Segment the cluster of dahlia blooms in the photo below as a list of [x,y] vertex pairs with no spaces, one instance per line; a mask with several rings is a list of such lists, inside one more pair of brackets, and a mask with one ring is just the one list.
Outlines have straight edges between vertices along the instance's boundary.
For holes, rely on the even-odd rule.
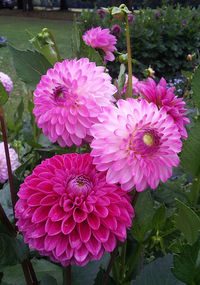
[[87,45],[91,46],[94,48],[103,50],[105,54],[104,59],[105,64],[106,62],[107,61],[114,61],[115,58],[113,54],[114,50],[116,50],[115,43],[116,45],[117,40],[115,36],[110,34],[110,30],[108,29],[101,29],[101,27],[96,27],[98,28],[92,28],[86,32],[83,36],[83,39]]
[[34,248],[39,251],[42,255],[46,255],[56,262],[60,262],[64,266],[71,264],[75,264],[82,266],[88,263],[91,259],[96,260],[101,258],[104,251],[110,252],[114,250],[118,240],[123,242],[126,238],[126,229],[130,227],[134,216],[134,212],[130,202],[130,197],[118,185],[106,183],[106,172],[100,172],[96,169],[91,156],[87,153],[80,155],[75,153],[71,154],[58,155],[44,161],[34,169],[33,173],[25,179],[18,193],[19,199],[15,208],[18,229],[23,233],[25,242],[29,243],[30,247]]
[[[43,76],[34,93],[34,99],[35,107],[33,111],[35,115],[38,126],[52,142],[58,142],[61,147],[90,143],[91,153],[57,155],[44,161],[34,169],[33,173],[25,179],[18,193],[19,199],[15,208],[18,228],[23,234],[26,242],[33,248],[37,249],[41,254],[49,256],[52,260],[66,266],[70,264],[85,265],[92,259],[100,259],[105,250],[109,252],[113,251],[118,241],[124,241],[126,237],[126,230],[130,228],[134,214],[128,192],[135,188],[138,191],[144,191],[147,187],[156,188],[161,180],[165,182],[172,174],[172,168],[180,163],[178,155],[182,146],[181,138],[187,138],[187,133],[183,124],[189,123],[186,114],[185,104],[182,99],[175,96],[173,87],[168,89],[166,82],[163,78],[157,85],[153,79],[149,79],[145,82],[140,80],[133,76],[133,93],[137,98],[120,99],[116,104],[113,95],[116,91],[116,87],[111,83],[111,77],[104,71],[104,67],[97,66],[86,58],[78,60],[67,60],[58,63]],[[86,43],[96,48],[101,48],[106,52],[105,60],[113,60],[113,52],[116,41],[115,36],[109,35],[109,29],[103,30],[99,27],[89,30],[83,37]],[[127,76],[126,82],[121,94],[125,94],[127,87]]]
[[[4,183],[8,178],[8,174],[6,158],[4,147],[4,143],[2,141],[0,144],[0,183]],[[9,147],[9,151],[11,166],[12,171],[16,170],[20,165],[19,161],[18,160],[18,156],[14,149]]]

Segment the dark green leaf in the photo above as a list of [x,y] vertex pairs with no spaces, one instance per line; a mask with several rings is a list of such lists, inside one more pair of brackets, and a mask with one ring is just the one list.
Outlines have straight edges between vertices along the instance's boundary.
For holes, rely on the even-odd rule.
[[14,220],[13,215],[13,211],[11,199],[10,188],[8,181],[7,183],[5,183],[3,187],[0,191],[0,198],[1,204],[9,220],[12,221]]
[[22,119],[23,111],[24,113],[24,107],[23,98],[22,96],[20,103],[17,108],[17,118],[18,120]]
[[154,205],[150,195],[149,191],[139,192],[139,196],[136,203],[135,210],[135,217],[133,221],[133,225],[131,231],[132,234],[134,238],[140,242],[143,242],[145,235],[148,231],[152,229],[152,218],[155,212],[153,208]]
[[7,101],[9,96],[8,93],[0,81],[0,106],[3,106]]
[[198,120],[192,128],[191,128],[188,139],[184,142],[182,150],[181,159],[182,160],[181,163],[185,171],[185,172],[189,172],[189,173],[194,175],[195,177],[200,171],[200,125],[200,121]]
[[45,274],[40,282],[40,285],[57,285],[58,284],[55,278],[47,274]]
[[178,205],[178,213],[175,217],[175,222],[176,228],[182,232],[187,240],[189,244],[193,244],[197,239],[199,235],[200,227],[200,219],[199,217],[193,210],[177,199]]
[[172,259],[173,261],[172,255],[168,255],[162,258],[159,258],[144,267],[144,268],[139,276],[137,276],[136,280],[131,282],[131,285],[184,285],[183,283],[176,279],[174,277],[170,270],[170,268],[173,264]]
[[[105,271],[101,269],[99,270],[101,271],[99,271],[95,280],[94,285],[102,285],[102,282],[105,275]],[[108,280],[106,284],[109,285],[116,285],[116,282],[109,276]]]
[[88,57],[91,62],[95,62],[97,66],[101,66],[103,65],[103,61],[98,51],[96,51],[93,47],[86,45],[82,38],[82,36],[80,33],[80,44],[81,42],[80,51],[79,58],[84,57]]
[[196,107],[200,107],[200,67],[195,71],[192,81],[192,88],[193,94],[192,99],[193,99],[196,106]]
[[165,223],[166,215],[166,211],[164,203],[163,205],[159,206],[161,207],[157,209],[153,217],[153,227],[156,229],[160,229]]
[[187,245],[186,245],[181,253],[177,255],[174,255],[174,267],[172,271],[175,277],[189,285],[192,284],[196,285],[200,284],[200,256],[200,239],[198,239],[196,243],[191,246]]
[[18,76],[27,86],[29,89],[34,90],[36,86],[39,82],[41,78],[42,75],[46,74],[47,70],[51,68],[52,66],[47,60],[44,56],[36,51],[26,50],[19,50],[15,48],[12,46],[10,46],[10,50],[13,57],[14,65]]

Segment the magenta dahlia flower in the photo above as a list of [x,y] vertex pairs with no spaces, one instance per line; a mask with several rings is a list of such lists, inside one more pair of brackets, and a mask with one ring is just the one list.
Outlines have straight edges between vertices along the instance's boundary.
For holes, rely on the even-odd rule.
[[[139,82],[138,78],[137,78],[134,76],[132,76],[132,85],[133,95],[139,95],[139,91],[138,86],[137,88]],[[128,79],[128,75],[126,73],[126,78],[124,87],[122,91],[121,90],[121,94],[124,94],[126,92],[127,88]]]
[[174,87],[167,89],[167,84],[165,79],[163,77],[160,81],[157,86],[154,80],[150,78],[148,78],[147,82],[141,82],[137,85],[138,89],[141,93],[143,98],[145,98],[148,102],[152,102],[156,104],[159,109],[161,108],[165,110],[174,120],[174,121],[178,128],[182,138],[185,139],[187,138],[187,132],[183,124],[187,124],[191,121],[185,116],[187,111],[184,107],[185,103],[182,98],[178,98],[174,93],[175,87]]
[[96,260],[101,258],[104,251],[110,252],[114,250],[117,240],[122,241],[126,240],[126,229],[131,226],[134,213],[129,196],[116,185],[110,185],[106,183],[106,174],[103,172],[98,172],[92,162],[92,157],[88,154],[79,155],[75,153],[71,154],[57,155],[44,161],[34,169],[33,173],[25,179],[25,182],[21,185],[18,195],[20,198],[16,204],[15,209],[18,229],[23,233],[25,242],[29,243],[30,247],[39,251],[42,255],[46,255],[56,262],[61,262],[64,267],[70,264],[76,264],[82,266],[86,264],[92,259]]
[[121,30],[122,31],[120,26],[116,24],[114,25],[113,25],[111,29],[112,33],[116,36],[119,36],[121,34]]
[[61,147],[76,145],[79,146],[84,142],[91,142],[90,127],[94,122],[98,122],[98,114],[102,111],[102,107],[111,104],[112,101],[115,101],[113,95],[116,91],[116,87],[111,84],[111,78],[108,74],[104,72],[104,67],[98,66],[93,62],[89,62],[88,58],[83,58],[77,61],[76,59],[70,61],[66,60],[61,63],[56,63],[53,69],[49,69],[46,75],[42,76],[41,80],[34,92],[35,97],[34,99],[35,107],[33,111],[39,128],[41,128],[46,136],[53,142],[58,142]]
[[[2,141],[0,144],[0,183],[4,183],[8,178],[8,174],[6,158],[4,146],[4,144]],[[19,161],[18,160],[18,156],[14,149],[9,147],[9,151],[11,166],[12,171],[16,170],[20,165]]]
[[94,48],[101,49],[103,50],[105,54],[104,58],[104,62],[109,61],[114,61],[115,58],[113,53],[116,49],[115,45],[117,41],[116,37],[115,36],[110,34],[110,30],[108,29],[101,29],[101,27],[96,27],[98,28],[92,28],[86,32],[83,36],[83,40],[84,40],[86,44],[91,46]]
[[93,162],[96,166],[97,170],[102,171],[107,171],[106,181],[110,184],[116,183],[120,183],[123,190],[129,191],[136,187],[136,191],[143,191],[149,186],[154,189],[158,186],[160,179],[164,182],[172,175],[172,167],[179,165],[179,159],[177,153],[181,151],[182,143],[180,139],[180,134],[174,120],[162,108],[160,111],[154,103],[149,103],[143,99],[139,100],[128,98],[126,101],[121,99],[117,102],[117,107],[107,107],[99,117],[101,123],[93,125],[91,131],[94,137],[91,144],[92,150],[91,154],[94,158]]
[[13,86],[13,84],[11,78],[6,74],[2,72],[0,72],[0,81],[8,93],[9,94],[11,93]]

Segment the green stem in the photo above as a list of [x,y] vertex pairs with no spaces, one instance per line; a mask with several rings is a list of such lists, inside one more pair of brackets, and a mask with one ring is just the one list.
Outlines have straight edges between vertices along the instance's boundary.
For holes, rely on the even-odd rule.
[[116,255],[117,257],[118,251],[118,245],[117,245],[113,252],[111,254],[111,258],[106,271],[102,282],[102,285],[106,285],[109,278],[109,275],[115,260]]
[[192,187],[189,194],[189,198],[193,207],[196,208],[198,203],[200,190],[200,174],[194,178],[193,182]]
[[63,268],[63,285],[71,285],[71,265],[66,266],[68,267]]
[[[126,37],[127,45],[128,61],[128,85],[127,83],[128,89],[128,97],[132,97],[132,92],[133,94],[132,89],[132,59],[131,54],[130,37],[129,24],[128,20],[128,16],[126,14]],[[127,96],[127,94],[124,95]]]
[[125,280],[126,282],[131,275],[134,268],[138,261],[138,259],[139,259],[144,247],[145,246],[141,243],[140,243],[137,253],[135,255],[131,265],[126,276]]
[[125,273],[126,271],[125,264],[126,255],[127,243],[127,239],[122,245],[121,260],[121,275],[122,281],[125,277]]
[[59,52],[55,39],[53,35],[49,29],[47,27],[46,30],[49,34],[52,41],[53,41],[54,45],[58,60],[60,63],[62,60],[62,59]]

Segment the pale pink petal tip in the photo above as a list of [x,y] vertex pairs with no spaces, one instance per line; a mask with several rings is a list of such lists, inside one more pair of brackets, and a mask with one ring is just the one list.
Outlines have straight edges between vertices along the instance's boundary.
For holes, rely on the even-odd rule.
[[90,129],[93,123],[98,122],[98,116],[102,111],[102,107],[110,105],[115,101],[113,95],[116,91],[116,87],[111,82],[111,78],[108,74],[104,72],[104,68],[96,65],[94,62],[89,62],[88,58],[82,58],[79,60],[66,60],[61,63],[56,63],[53,69],[49,69],[46,75],[42,76],[41,80],[34,92],[34,101],[35,107],[33,111],[39,128],[42,128],[43,132],[53,143],[57,141],[61,147],[76,145],[79,146],[86,142],[90,142],[91,138]]
[[[0,144],[0,183],[4,183],[8,178],[8,174],[6,158],[4,147],[4,143],[2,141]],[[9,147],[8,145],[9,151],[11,166],[12,171],[15,171],[20,165],[19,161],[18,160],[18,156],[14,149]]]
[[92,162],[92,157],[88,154],[80,154],[73,153],[71,154],[58,155],[44,161],[34,169],[32,174],[26,178],[18,193],[19,199],[15,207],[15,213],[19,230],[23,233],[25,242],[32,248],[36,249],[43,255],[49,256],[52,261],[59,262],[64,266],[71,264],[76,264],[82,267],[91,260],[95,260],[100,259],[105,251],[109,252],[113,251],[116,246],[118,240],[123,242],[126,238],[126,230],[131,227],[134,211],[131,205],[129,195],[116,185],[109,185],[106,181],[106,173],[97,171]]
[[138,191],[143,191],[149,186],[153,189],[157,187],[160,180],[164,182],[172,175],[172,170],[173,166],[178,166],[179,162],[178,154],[181,150],[182,145],[180,132],[172,117],[163,109],[159,110],[154,103],[149,103],[143,99],[135,99],[129,98],[125,100],[120,99],[117,103],[117,107],[113,106],[109,108],[105,108],[103,113],[100,116],[101,123],[92,125],[91,132],[94,138],[91,144],[92,150],[91,154],[94,158],[93,162],[99,171],[107,171],[106,181],[111,184],[120,183],[123,191],[131,191],[134,187]]
[[10,94],[13,88],[13,83],[10,77],[6,74],[2,72],[0,72],[0,81],[8,93],[9,94]]

